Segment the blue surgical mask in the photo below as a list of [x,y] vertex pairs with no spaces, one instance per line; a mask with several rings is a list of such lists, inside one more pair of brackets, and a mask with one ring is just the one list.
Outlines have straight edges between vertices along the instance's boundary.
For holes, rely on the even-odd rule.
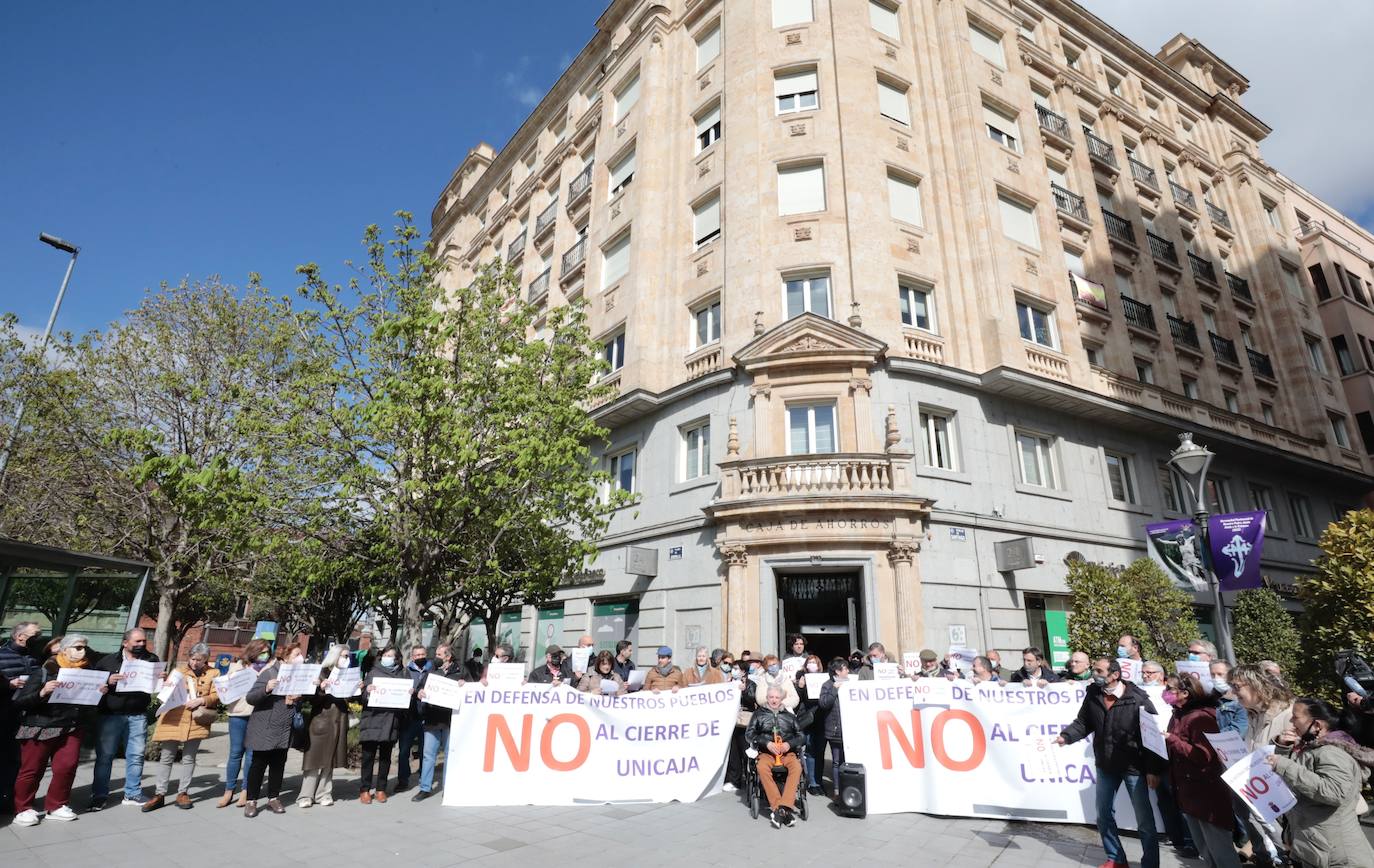
[[722,662],[720,668],[723,674],[730,674],[733,668],[731,664]]
[[1201,662],[1201,656],[1197,653],[1190,652],[1188,655],[1188,660],[1191,662]]
[[777,664],[772,664],[767,667],[767,671],[770,676],[776,676],[780,670],[780,666]]
[[1117,647],[1117,657],[1120,659],[1128,659],[1130,653],[1128,648],[1122,644]]

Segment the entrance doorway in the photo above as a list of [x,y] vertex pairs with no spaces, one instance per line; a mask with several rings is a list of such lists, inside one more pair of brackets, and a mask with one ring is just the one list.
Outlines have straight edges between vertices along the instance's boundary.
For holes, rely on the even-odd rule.
[[852,649],[864,647],[860,615],[862,608],[860,573],[856,570],[843,572],[784,574],[778,578],[778,626],[777,648],[780,656],[786,656],[790,652],[785,646],[785,635],[799,633],[806,637],[808,653],[815,653],[827,665],[832,658],[838,656],[847,657]]

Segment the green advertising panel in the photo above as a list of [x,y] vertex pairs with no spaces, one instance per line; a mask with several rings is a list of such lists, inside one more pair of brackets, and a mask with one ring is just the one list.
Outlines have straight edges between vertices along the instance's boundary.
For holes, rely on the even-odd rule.
[[1071,653],[1067,620],[1069,612],[1048,610],[1044,612],[1048,647],[1049,662],[1052,669],[1059,670],[1067,666]]

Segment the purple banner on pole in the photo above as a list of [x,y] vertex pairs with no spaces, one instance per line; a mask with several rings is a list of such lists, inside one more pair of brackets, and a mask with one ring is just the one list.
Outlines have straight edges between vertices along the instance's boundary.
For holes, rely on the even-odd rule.
[[1195,590],[1205,590],[1209,585],[1206,555],[1196,526],[1188,518],[1146,525],[1147,546],[1151,558],[1181,586]]
[[1222,591],[1235,591],[1263,586],[1260,565],[1264,537],[1266,514],[1263,510],[1241,513],[1210,516],[1208,520],[1209,541],[1213,565]]

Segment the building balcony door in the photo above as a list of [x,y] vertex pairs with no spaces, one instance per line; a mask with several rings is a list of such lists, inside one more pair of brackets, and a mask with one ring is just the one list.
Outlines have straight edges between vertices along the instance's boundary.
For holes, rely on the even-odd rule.
[[786,656],[785,636],[798,632],[806,638],[808,653],[814,653],[827,665],[832,658],[838,656],[847,657],[852,649],[863,647],[862,622],[858,614],[862,611],[862,585],[860,571],[855,570],[842,572],[788,573],[778,577],[778,633],[776,647],[780,656]]

